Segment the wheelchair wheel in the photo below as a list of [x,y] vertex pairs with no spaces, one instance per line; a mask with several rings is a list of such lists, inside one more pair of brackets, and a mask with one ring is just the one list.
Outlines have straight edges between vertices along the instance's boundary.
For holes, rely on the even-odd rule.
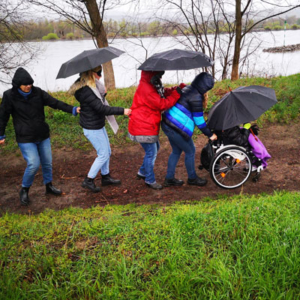
[[210,173],[211,177],[215,183],[219,186],[223,188],[229,189],[233,189],[238,187],[245,183],[249,177],[251,173],[252,165],[250,158],[244,149],[237,146],[235,147],[233,147],[222,150],[216,154],[211,163],[210,168]]

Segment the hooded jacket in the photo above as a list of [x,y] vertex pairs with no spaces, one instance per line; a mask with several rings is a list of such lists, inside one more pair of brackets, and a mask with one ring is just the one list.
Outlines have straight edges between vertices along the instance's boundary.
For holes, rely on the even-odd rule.
[[165,88],[165,92],[164,94],[166,98],[162,98],[158,93],[154,86],[150,82],[151,78],[159,72],[142,71],[141,78],[133,99],[133,103],[131,107],[132,112],[129,118],[128,130],[130,135],[135,136],[158,136],[160,127],[161,116],[161,112],[171,107],[176,103],[180,96],[180,94],[176,91],[176,87],[170,88]]
[[194,129],[196,125],[206,136],[211,137],[212,133],[206,124],[203,114],[203,107],[202,103],[203,99],[203,95],[208,91],[213,88],[214,84],[214,80],[212,76],[207,73],[203,72],[195,77],[191,85],[187,86],[182,90],[182,94],[180,98],[177,103],[163,114],[163,121],[172,128],[181,134],[184,138],[188,140],[193,134]]
[[105,116],[110,115],[124,115],[124,108],[118,107],[114,107],[108,106],[104,104],[102,99],[98,98],[92,89],[91,83],[87,82],[83,82],[79,79],[70,87],[69,93],[74,95],[78,102],[80,102],[81,111],[80,112],[80,124],[83,128],[91,130],[97,130],[103,128],[105,125]]
[[18,68],[16,71],[12,80],[12,88],[4,92],[0,109],[0,136],[4,136],[7,123],[12,114],[17,143],[33,143],[42,141],[50,137],[49,127],[45,120],[44,106],[49,106],[55,109],[58,109],[72,114],[73,107],[65,103],[54,98],[38,87],[32,86],[31,93],[26,98],[20,94],[18,90],[21,85],[33,84],[33,80],[29,73],[24,68]]

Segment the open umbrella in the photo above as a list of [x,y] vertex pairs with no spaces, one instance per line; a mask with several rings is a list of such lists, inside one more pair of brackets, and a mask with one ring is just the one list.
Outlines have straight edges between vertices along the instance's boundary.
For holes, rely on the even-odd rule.
[[212,66],[213,62],[208,56],[200,52],[191,51],[187,50],[176,49],[172,49],[164,52],[157,53],[152,56],[145,61],[137,70],[154,71],[177,70],[187,70],[196,68]]
[[75,74],[90,70],[99,66],[102,64],[107,62],[119,56],[125,52],[113,47],[108,46],[108,47],[101,48],[83,51],[83,52],[66,62],[62,64],[60,69],[56,78],[65,78]]
[[277,102],[275,92],[273,89],[262,86],[257,86],[253,85],[247,87],[243,86],[229,92],[213,105],[209,113],[207,124],[210,129],[219,130],[225,130],[238,125],[256,120],[260,116]]

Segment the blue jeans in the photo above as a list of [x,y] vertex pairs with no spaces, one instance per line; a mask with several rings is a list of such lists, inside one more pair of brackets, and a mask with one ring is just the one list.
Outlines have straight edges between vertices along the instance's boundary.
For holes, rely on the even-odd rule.
[[41,163],[42,169],[44,185],[52,181],[52,155],[51,150],[50,137],[40,142],[32,143],[18,143],[19,147],[24,158],[27,163],[27,166],[24,173],[22,183],[22,187],[26,187],[29,188],[32,184],[34,180],[34,177],[37,172]]
[[173,179],[175,176],[175,170],[181,154],[183,150],[185,154],[185,165],[188,175],[188,179],[195,179],[197,176],[195,169],[195,147],[192,138],[188,140],[184,139],[182,135],[173,129],[164,122],[162,122],[161,125],[163,131],[168,138],[172,148],[172,152],[169,157],[168,164],[166,179]]
[[95,130],[83,129],[84,134],[86,137],[91,143],[95,149],[97,153],[97,156],[92,165],[89,171],[88,176],[90,178],[94,179],[97,175],[100,170],[102,175],[106,175],[109,174],[109,165],[111,153],[111,150],[108,136],[105,127],[102,128],[97,130]]
[[155,142],[157,143],[140,143],[144,150],[145,150],[145,154],[144,158],[143,163],[139,170],[139,174],[144,175],[145,177],[145,182],[149,184],[155,183],[156,182],[154,172],[154,166],[157,155],[157,153],[160,147],[159,142]]

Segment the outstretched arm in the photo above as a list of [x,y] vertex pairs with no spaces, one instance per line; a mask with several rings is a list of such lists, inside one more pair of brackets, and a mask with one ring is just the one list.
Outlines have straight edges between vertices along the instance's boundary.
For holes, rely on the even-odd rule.
[[0,108],[0,144],[4,144],[5,142],[5,132],[6,126],[9,120],[10,116],[12,112],[12,108],[10,104],[10,102],[6,95],[4,94]]

